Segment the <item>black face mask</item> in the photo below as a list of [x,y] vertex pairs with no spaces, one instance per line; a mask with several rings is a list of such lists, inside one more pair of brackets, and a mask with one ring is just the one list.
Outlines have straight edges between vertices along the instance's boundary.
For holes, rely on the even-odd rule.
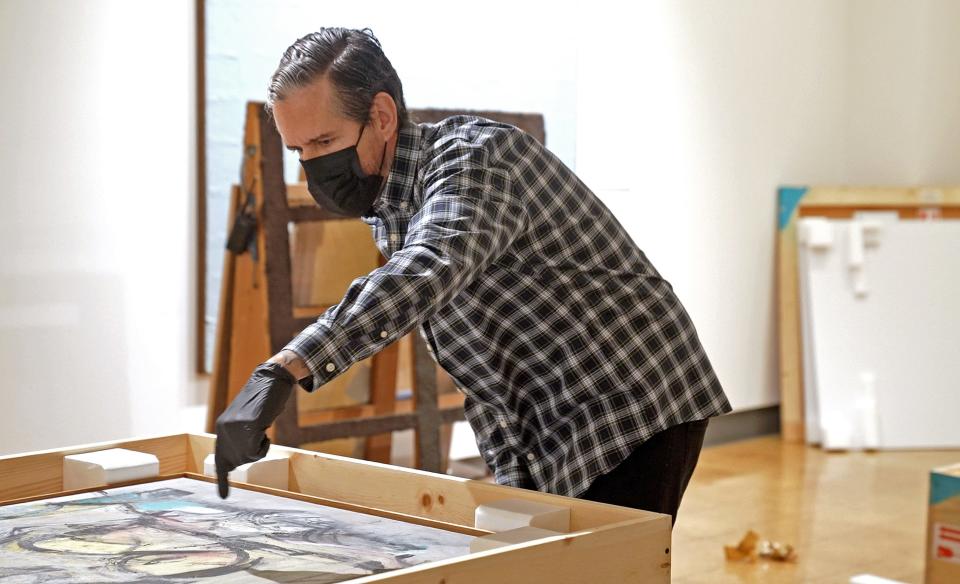
[[[301,161],[307,180],[308,190],[318,205],[335,214],[347,217],[358,217],[369,213],[382,185],[383,177],[377,174],[366,174],[362,169],[356,148],[364,131],[365,125],[361,129],[356,145],[332,153]],[[387,146],[386,141],[380,164],[381,169]]]

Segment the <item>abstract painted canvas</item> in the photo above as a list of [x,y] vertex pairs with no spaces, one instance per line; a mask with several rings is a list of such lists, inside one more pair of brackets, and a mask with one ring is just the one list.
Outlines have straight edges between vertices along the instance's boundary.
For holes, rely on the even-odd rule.
[[220,500],[213,484],[186,478],[181,478],[0,507],[0,579],[4,584],[120,582],[154,583],[183,581],[262,583],[332,583],[468,554],[471,536],[236,488],[231,489],[228,500]]

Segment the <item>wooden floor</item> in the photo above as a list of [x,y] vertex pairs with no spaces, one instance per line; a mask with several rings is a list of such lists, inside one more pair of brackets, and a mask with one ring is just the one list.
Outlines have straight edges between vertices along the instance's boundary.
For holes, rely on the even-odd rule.
[[[739,583],[767,582],[846,583],[854,575],[866,573],[910,583],[922,582],[923,575],[929,471],[933,467],[960,461],[960,450],[860,453],[827,453],[818,448],[784,444],[776,437],[764,437],[704,449],[695,473],[682,502],[673,536],[673,582],[681,584],[734,582]],[[725,561],[723,544],[735,545],[749,528],[757,531],[762,538],[792,543],[800,555],[795,565],[761,561],[751,565]]]

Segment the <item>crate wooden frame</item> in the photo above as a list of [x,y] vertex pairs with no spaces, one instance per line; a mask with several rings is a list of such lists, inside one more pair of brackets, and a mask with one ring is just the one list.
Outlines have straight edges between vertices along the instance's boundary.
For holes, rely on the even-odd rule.
[[830,186],[798,187],[780,187],[778,194],[777,278],[780,384],[781,399],[780,412],[782,437],[786,442],[801,443],[805,441],[802,338],[797,266],[797,218],[814,216],[848,220],[858,211],[876,211],[897,212],[901,219],[916,219],[933,212],[939,218],[960,220],[960,187],[921,186],[909,188]]
[[[473,528],[476,506],[503,499],[517,498],[566,506],[571,509],[571,533],[351,580],[350,583],[437,584],[524,583],[641,582],[664,583],[670,582],[671,556],[671,521],[668,515],[531,491],[299,449],[274,445],[271,451],[289,457],[289,488],[285,491],[236,483],[244,488],[470,534],[487,533]],[[123,448],[156,454],[160,462],[160,474],[167,478],[183,476],[202,480],[203,459],[213,451],[215,435],[183,433],[154,437],[130,439],[0,457],[0,505],[67,494],[62,489],[63,456],[111,448]]]

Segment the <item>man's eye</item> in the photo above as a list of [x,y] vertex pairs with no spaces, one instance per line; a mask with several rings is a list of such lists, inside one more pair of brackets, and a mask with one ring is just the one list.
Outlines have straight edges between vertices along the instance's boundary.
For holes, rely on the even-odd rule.
[[324,139],[319,142],[321,146],[327,146],[331,144],[332,143],[332,139]]

